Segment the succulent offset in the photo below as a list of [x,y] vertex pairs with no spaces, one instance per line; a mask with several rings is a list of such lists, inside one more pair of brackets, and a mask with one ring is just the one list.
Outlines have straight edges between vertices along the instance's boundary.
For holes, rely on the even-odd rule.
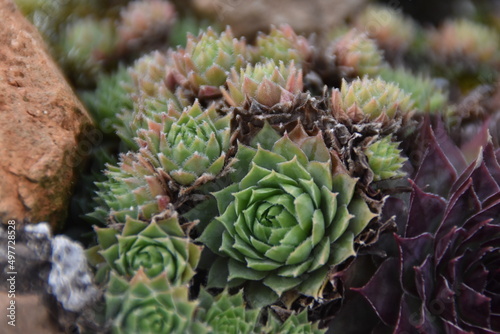
[[385,137],[370,144],[365,150],[369,165],[374,175],[373,180],[376,181],[392,178],[402,177],[406,174],[400,170],[407,159],[402,157],[400,154],[402,152],[398,148],[398,143],[391,142],[391,137]]
[[401,10],[397,10],[388,6],[370,5],[356,19],[355,25],[359,30],[367,33],[369,37],[375,39],[380,47],[388,52],[394,54],[405,52],[409,48],[416,37],[417,29],[415,23],[409,18],[404,16]]
[[[376,215],[371,212],[364,200],[354,194],[356,180],[345,174],[333,174],[329,152],[320,136],[309,137],[298,128],[274,142],[272,138],[278,135],[267,125],[258,136],[269,140],[259,144],[257,149],[240,145],[236,157],[239,161],[235,178],[239,181],[215,194],[220,215],[208,225],[199,239],[213,251],[221,255],[219,263],[227,262],[228,282],[235,284],[244,280],[260,282],[264,285],[255,290],[249,289],[246,294],[265,294],[277,297],[294,288],[301,293],[319,298],[329,268],[339,264],[354,254],[354,239]],[[219,266],[214,265],[209,276],[225,284],[218,271]]]
[[117,44],[117,38],[112,21],[108,20],[99,20],[91,18],[86,18],[76,21],[67,27],[64,33],[62,45],[64,56],[63,60],[67,67],[72,69],[79,68],[84,69],[85,73],[79,74],[83,77],[78,80],[86,81],[85,75],[95,75],[102,69],[103,63],[106,59],[114,50]]
[[148,221],[156,214],[160,213],[166,209],[171,200],[170,192],[167,187],[164,177],[153,168],[148,160],[138,153],[131,152],[121,156],[121,160],[119,166],[108,165],[105,173],[108,179],[104,182],[96,183],[99,189],[97,200],[99,205],[91,216],[103,222],[109,221],[120,223],[125,223],[127,217]]
[[414,103],[410,95],[403,90],[395,83],[387,82],[379,78],[375,79],[370,79],[365,77],[362,79],[357,79],[349,83],[343,79],[342,85],[340,90],[336,89],[332,90],[332,113],[335,118],[342,120],[348,120],[356,123],[366,121],[374,121],[386,124],[394,122],[404,122],[410,118],[414,112],[413,107]]
[[194,94],[199,97],[208,97],[220,95],[219,86],[224,84],[231,69],[239,70],[247,63],[248,53],[245,41],[234,38],[229,27],[219,36],[211,28],[197,37],[189,36],[186,48],[177,50],[172,55],[175,65],[172,70],[171,74],[177,83],[182,86],[193,91]]
[[414,104],[417,111],[434,113],[441,112],[448,100],[448,92],[443,87],[439,87],[435,80],[424,75],[415,75],[408,70],[402,67],[394,69],[386,67],[381,69],[379,74],[381,78],[387,82],[394,82],[398,84],[400,88],[409,93],[411,93],[411,97],[415,104]]
[[367,75],[372,76],[378,74],[383,63],[383,58],[381,52],[374,41],[368,37],[365,33],[359,32],[355,29],[353,29],[335,41],[331,48],[331,51],[335,57],[336,65],[346,69],[348,75],[359,76]]
[[253,57],[256,62],[265,62],[266,59],[271,59],[277,62],[282,61],[286,64],[292,61],[301,69],[307,62],[311,61],[313,54],[313,47],[305,37],[297,35],[290,25],[281,25],[279,28],[272,27],[269,34],[259,34],[256,41],[256,46],[253,52]]
[[133,276],[142,268],[146,276],[153,278],[165,272],[167,280],[174,285],[181,285],[187,283],[194,275],[201,251],[201,247],[194,244],[185,234],[178,222],[177,213],[170,210],[154,217],[151,222],[145,222],[128,218],[121,232],[111,228],[95,228],[99,243],[99,253],[115,274],[129,278]]
[[429,33],[429,46],[436,57],[442,62],[457,61],[469,66],[476,66],[481,63],[489,65],[498,65],[499,60],[498,56],[499,40],[499,36],[496,31],[486,26],[461,19],[462,20],[449,21],[445,22],[437,31]]
[[273,59],[253,66],[249,64],[245,69],[241,69],[239,74],[233,69],[230,77],[227,82],[228,90],[222,89],[223,96],[228,104],[232,106],[243,106],[245,102],[254,100],[263,105],[271,107],[279,103],[291,102],[297,94],[303,91],[302,70],[297,70],[292,60],[287,66],[281,60],[278,66]]
[[150,163],[164,173],[166,178],[183,186],[191,185],[201,177],[213,178],[221,172],[225,166],[226,160],[226,152],[229,148],[230,140],[229,115],[222,117],[218,115],[214,105],[203,111],[199,103],[195,102],[193,106],[187,108],[179,115],[161,114],[161,123],[157,123],[152,120],[148,120],[148,129],[139,129],[137,141],[140,147],[140,153],[149,159]]
[[206,333],[206,328],[198,322],[193,322],[197,306],[196,302],[188,300],[188,288],[184,286],[171,286],[165,277],[165,273],[152,279],[148,278],[140,269],[130,282],[112,274],[106,294],[106,318],[112,322],[112,333],[170,333],[174,334],[197,333]]
[[244,300],[242,290],[234,295],[230,295],[226,289],[217,296],[213,296],[205,290],[200,290],[199,302],[200,306],[197,312],[197,318],[199,322],[204,323],[210,327],[208,333],[213,334],[230,334],[234,333],[245,334],[252,334],[258,332],[258,325],[259,311],[255,309],[247,309]]
[[119,36],[121,44],[129,48],[138,46],[149,39],[161,38],[165,39],[176,18],[176,13],[174,5],[168,1],[162,0],[144,0],[130,2],[127,7],[122,9],[120,15],[120,22],[117,28],[117,33]]

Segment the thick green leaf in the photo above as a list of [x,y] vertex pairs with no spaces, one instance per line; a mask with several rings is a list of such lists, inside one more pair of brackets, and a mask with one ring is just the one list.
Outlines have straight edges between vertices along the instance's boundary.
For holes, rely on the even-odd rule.
[[332,244],[331,253],[329,264],[333,266],[333,265],[337,265],[341,263],[351,256],[355,256],[356,254],[353,247],[354,243],[354,235],[350,232],[345,232],[336,242]]
[[217,220],[213,220],[205,229],[202,234],[197,240],[207,246],[211,250],[216,253],[220,253],[219,250],[222,244],[222,235],[225,230],[224,226]]
[[271,150],[274,145],[281,137],[271,126],[267,121],[266,121],[263,128],[258,132],[252,140],[250,145],[257,148],[257,144],[260,144],[263,148],[267,150]]
[[368,206],[364,200],[360,197],[356,196],[351,202],[348,207],[350,212],[354,215],[353,219],[349,222],[348,230],[356,236],[364,229],[373,218],[377,216],[377,214],[371,212]]
[[274,275],[270,275],[263,280],[264,285],[268,286],[270,288],[280,296],[285,292],[297,286],[302,282],[302,278],[297,278],[285,277]]
[[337,200],[339,206],[344,205],[348,205],[353,197],[355,186],[357,182],[357,179],[353,178],[346,174],[341,173],[337,173],[337,174],[333,176],[333,190],[339,193]]
[[273,148],[273,151],[279,154],[289,160],[296,158],[301,165],[306,166],[309,162],[305,154],[294,142],[290,140],[289,136],[285,134],[282,138],[277,141]]
[[244,264],[240,262],[233,259],[230,259],[228,263],[229,275],[228,279],[231,280],[240,278],[242,279],[254,281],[261,280],[269,274],[265,271],[259,271],[249,268]]
[[259,309],[264,307],[273,303],[277,300],[279,296],[271,289],[258,282],[249,282],[245,288],[245,294],[249,303],[252,308]]
[[228,259],[223,257],[218,257],[213,263],[210,268],[208,275],[207,288],[224,288],[227,284],[229,274],[228,265]]
[[302,283],[298,288],[301,293],[305,295],[310,296],[316,299],[321,297],[322,293],[321,293],[325,283],[327,277],[328,269],[327,267],[317,270],[308,277]]

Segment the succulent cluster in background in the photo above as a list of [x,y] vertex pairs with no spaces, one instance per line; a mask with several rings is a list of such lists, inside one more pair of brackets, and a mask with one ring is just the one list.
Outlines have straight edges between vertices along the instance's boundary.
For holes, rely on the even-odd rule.
[[[498,29],[468,19],[450,20],[435,28],[425,28],[391,7],[370,6],[350,22],[352,28],[339,27],[315,39],[299,35],[288,25],[273,27],[250,42],[233,34],[229,26],[223,32],[211,28],[188,34],[185,45],[169,45],[176,22],[184,20],[166,0],[116,1],[99,16],[91,15],[97,2],[85,8],[74,5],[75,19],[70,22],[46,22],[41,29],[49,36],[63,65],[75,72],[76,82],[95,81],[96,88],[81,94],[107,140],[115,142],[107,151],[117,159],[108,159],[102,175],[95,182],[97,196],[87,217],[95,225],[95,243],[86,251],[101,288],[105,292],[106,322],[101,325],[118,333],[322,333],[329,328],[336,333],[492,333],[500,331],[500,219],[500,89],[491,81],[497,78],[500,57]],[[35,15],[39,6],[20,0],[27,14]]]

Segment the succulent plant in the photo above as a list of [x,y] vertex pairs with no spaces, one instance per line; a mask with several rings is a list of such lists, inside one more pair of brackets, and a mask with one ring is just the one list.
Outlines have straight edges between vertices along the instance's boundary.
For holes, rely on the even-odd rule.
[[[259,144],[257,149],[242,145],[238,147],[234,177],[237,182],[215,194],[220,215],[207,226],[199,240],[220,256],[209,272],[209,285],[220,286],[241,284],[245,280],[252,282],[245,292],[253,306],[262,305],[275,300],[285,292],[292,289],[309,296],[319,297],[326,280],[326,275],[330,267],[339,264],[354,254],[354,239],[376,215],[371,212],[364,200],[354,194],[356,180],[343,173],[332,174],[330,154],[320,135],[308,137],[300,127],[280,138],[270,126],[266,126],[253,141]],[[228,277],[223,277],[224,269]]]
[[144,222],[127,217],[121,233],[114,228],[95,228],[99,243],[99,252],[113,272],[124,277],[131,278],[141,268],[149,278],[153,278],[165,272],[167,280],[174,285],[181,285],[186,283],[193,277],[201,252],[201,247],[194,244],[186,235],[179,224],[177,214],[172,208],[154,216],[151,222]]
[[279,103],[283,103],[292,101],[295,95],[303,91],[302,71],[295,68],[293,60],[287,67],[281,60],[278,67],[273,60],[268,60],[263,63],[259,63],[254,66],[248,64],[246,69],[241,69],[239,74],[233,69],[230,77],[227,82],[228,90],[221,88],[224,98],[229,105],[237,107],[245,105],[245,102],[254,100],[263,105],[271,107]]
[[382,123],[403,122],[410,118],[413,113],[413,109],[414,103],[410,95],[400,88],[394,83],[386,82],[380,78],[372,79],[365,77],[362,79],[357,79],[348,84],[343,78],[341,89],[334,89],[332,92],[332,115],[337,119],[357,123],[367,121],[373,121]]
[[100,130],[106,133],[112,133],[118,128],[123,127],[122,120],[119,113],[130,112],[133,108],[132,98],[129,94],[130,88],[132,84],[132,80],[126,68],[121,66],[116,72],[110,75],[99,75],[97,82],[97,88],[92,92],[87,92],[83,93],[82,98],[97,124]]
[[259,314],[259,310],[247,309],[243,297],[243,290],[234,295],[230,295],[226,289],[215,297],[203,289],[201,289],[199,297],[199,308],[197,312],[197,320],[202,323],[208,325],[210,329],[207,333],[214,334],[231,334],[235,333],[242,334],[250,334],[257,333]]
[[111,20],[100,20],[89,17],[77,20],[68,25],[62,36],[61,46],[62,60],[68,70],[79,73],[80,77],[75,78],[80,82],[84,83],[90,81],[89,77],[94,76],[102,69],[103,64],[106,60],[115,50],[117,46],[117,38],[114,25]]
[[150,280],[143,271],[139,270],[130,282],[112,274],[106,294],[106,318],[112,322],[112,333],[170,333],[174,334],[197,333],[206,333],[206,328],[199,323],[193,321],[196,312],[197,302],[188,300],[188,288],[184,286],[171,286],[166,278],[166,272]]
[[479,64],[498,65],[499,59],[498,51],[499,45],[499,34],[494,30],[486,26],[463,19],[448,21],[443,24],[438,30],[430,32],[428,36],[429,46],[434,56],[444,65],[453,62],[457,62],[454,66],[476,67]]
[[117,27],[117,32],[121,44],[128,48],[137,47],[152,39],[165,38],[168,34],[170,29],[175,22],[176,14],[175,7],[169,1],[159,0],[143,0],[130,2],[125,8],[122,8],[120,15],[120,21]]
[[180,49],[172,54],[175,65],[170,75],[176,83],[194,92],[194,95],[200,97],[210,97],[220,95],[219,87],[225,83],[230,70],[234,69],[237,71],[245,65],[248,57],[246,44],[244,40],[234,38],[229,26],[224,32],[218,35],[210,28],[205,32],[196,37],[189,35],[186,49]]
[[262,331],[264,333],[269,333],[267,334],[276,333],[304,334],[306,333],[317,334],[321,334],[326,332],[326,329],[318,329],[317,323],[311,323],[308,319],[307,311],[303,311],[299,313],[292,313],[284,322],[278,321],[275,316],[270,315],[266,326]]
[[223,117],[219,116],[213,104],[204,111],[199,103],[195,102],[192,107],[188,107],[179,115],[161,114],[161,123],[157,123],[152,120],[148,120],[148,129],[139,129],[137,142],[141,148],[140,153],[149,160],[152,165],[161,170],[166,178],[183,186],[190,186],[202,177],[209,180],[220,173],[226,165],[226,153],[230,145],[230,130],[229,123],[231,115],[229,114]]
[[171,66],[171,59],[168,53],[158,51],[154,51],[139,58],[134,63],[128,70],[134,84],[130,92],[133,93],[139,97],[143,96],[152,97],[157,96],[159,88],[166,85],[164,81]]
[[336,65],[340,67],[350,76],[362,76],[366,75],[373,76],[378,74],[384,61],[381,51],[378,49],[377,44],[364,33],[363,32],[359,32],[355,29],[352,29],[334,42],[328,53],[334,54]]
[[406,92],[411,93],[412,100],[415,102],[415,107],[418,111],[434,113],[442,111],[445,107],[448,100],[448,92],[437,84],[433,79],[422,74],[418,75],[413,74],[408,70],[402,67],[395,69],[389,67],[385,67],[381,69],[379,74],[381,78],[387,82],[393,82],[398,84],[400,88]]
[[[411,184],[413,190],[408,206],[402,201],[394,198],[386,201],[384,216],[397,215],[398,233],[388,237],[375,252],[387,257],[373,256],[369,259],[356,258],[350,270],[339,275],[355,294],[346,301],[346,312],[360,312],[367,314],[370,308],[375,312],[365,317],[369,327],[376,327],[385,332],[466,333],[494,333],[500,331],[500,324],[497,319],[499,290],[496,275],[499,269],[500,211],[500,167],[491,143],[486,145],[476,161],[461,169],[464,160],[459,151],[442,132],[428,138],[430,146],[415,179]],[[416,183],[426,186],[437,168],[442,176],[433,180],[432,189],[444,189],[445,198],[422,190]],[[345,322],[334,323],[332,331],[344,331],[349,329]],[[429,174],[425,179],[421,173]],[[346,315],[341,313],[339,319]],[[379,264],[373,268],[374,262]]]
[[120,162],[118,166],[108,165],[105,173],[108,179],[103,182],[96,183],[99,189],[96,200],[99,205],[90,216],[102,222],[126,223],[127,217],[148,221],[155,215],[160,213],[166,209],[171,200],[171,195],[163,176],[153,168],[150,162],[139,153],[128,152],[130,153],[120,155]]
[[267,59],[271,59],[276,62],[283,61],[286,65],[293,60],[300,69],[308,62],[310,62],[313,55],[313,47],[305,37],[297,35],[291,26],[287,25],[282,25],[278,28],[273,26],[268,34],[260,33],[257,38],[253,57],[255,62],[263,62]]
[[168,81],[168,74],[171,67],[169,54],[156,51],[139,58],[129,70],[129,74],[132,81],[132,85],[127,86],[127,90],[133,101],[133,107],[129,110],[125,110],[119,115],[120,123],[117,127],[117,133],[120,137],[127,145],[131,149],[138,150],[139,147],[134,138],[137,137],[137,133],[139,129],[147,128],[147,120],[151,118],[157,122],[161,122],[161,114],[166,113],[173,115],[180,115],[183,109],[191,105],[191,103],[183,93],[180,87],[176,88],[174,83]]
[[417,29],[416,25],[411,19],[404,16],[401,11],[389,7],[377,5],[369,5],[356,19],[355,24],[356,28],[361,31],[366,33],[370,37],[377,41],[378,45],[384,50],[390,54],[399,54],[407,51],[416,36]]
[[407,159],[400,155],[401,151],[398,147],[399,143],[393,142],[391,140],[391,135],[374,142],[365,148],[365,152],[370,167],[374,174],[373,180],[376,181],[392,178],[402,177],[406,174],[400,170]]

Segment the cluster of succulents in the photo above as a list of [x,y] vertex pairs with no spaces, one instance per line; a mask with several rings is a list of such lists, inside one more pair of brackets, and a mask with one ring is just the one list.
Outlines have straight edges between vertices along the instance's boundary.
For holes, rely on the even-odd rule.
[[[445,133],[451,108],[447,88],[430,74],[418,74],[384,57],[378,38],[356,30],[342,32],[323,50],[285,25],[258,36],[254,46],[234,37],[229,27],[220,34],[212,30],[189,36],[186,47],[151,53],[138,59],[128,70],[119,72],[97,89],[102,117],[108,119],[130,151],[120,155],[118,164],[106,166],[106,180],[100,182],[95,211],[91,215],[107,227],[95,228],[99,243],[88,251],[106,293],[107,317],[116,332],[126,332],[132,329],[182,331],[196,330],[202,333],[241,333],[322,332],[329,326],[346,330],[345,313],[357,308],[371,314],[371,325],[398,330],[417,328],[473,328],[486,325],[444,317],[438,321],[430,316],[432,301],[446,283],[456,289],[455,277],[447,272],[437,275],[461,248],[470,247],[483,236],[473,222],[463,222],[473,240],[463,239],[462,225],[453,227],[448,212],[465,210],[465,203],[475,203],[469,217],[481,217],[493,211],[498,171],[494,147],[478,137],[484,151],[463,148],[465,155],[483,153],[470,167]],[[472,286],[466,272],[459,283],[476,291],[455,300],[455,312],[465,312],[463,304],[475,294],[485,309],[492,295],[486,287]],[[450,255],[425,258],[443,237],[449,244]],[[419,323],[397,321],[407,312],[414,313],[414,303],[428,307],[419,313]],[[320,67],[325,59],[331,59],[330,67],[341,80],[332,86]],[[422,254],[408,260],[396,247],[422,249]],[[321,94],[310,91],[312,77],[327,82]],[[491,256],[484,251],[479,259],[464,253],[464,261],[489,263]],[[406,202],[390,195],[411,188],[412,198]],[[431,213],[425,225],[417,222],[425,205]],[[379,289],[386,275],[393,286]],[[105,96],[116,96],[116,105],[106,103]],[[494,228],[492,219],[485,218],[479,223]],[[488,174],[491,186],[479,181]],[[173,316],[178,307],[187,313]],[[495,249],[488,238],[488,253]],[[309,316],[322,321],[310,323]],[[400,53],[409,52],[406,44]],[[155,318],[148,325],[144,319]],[[418,125],[424,118],[426,126]]]
[[[339,333],[391,332],[466,333],[491,333],[500,331],[498,288],[500,237],[500,147],[499,87],[481,85],[485,71],[498,75],[498,32],[471,21],[450,21],[435,29],[421,27],[396,9],[371,6],[352,22],[354,29],[339,28],[320,41],[297,34],[290,26],[271,27],[269,33],[259,33],[252,44],[232,33],[230,26],[220,33],[213,29],[187,35],[186,46],[170,47],[165,38],[177,17],[170,2],[155,0],[123,3],[108,14],[91,19],[83,9],[79,20],[61,29],[66,33],[65,58],[105,64],[121,50],[139,49],[130,65],[122,65],[111,74],[99,74],[95,91],[83,95],[102,132],[117,131],[116,162],[107,163],[98,187],[93,212],[88,214],[95,224],[96,243],[87,252],[100,286],[105,292],[106,322],[115,333],[324,333],[328,328]],[[162,42],[151,49],[147,41]],[[105,22],[122,22],[122,26],[109,25]]]
[[184,42],[186,32],[197,32],[204,23],[197,23],[190,17],[194,14],[178,15],[176,8],[171,0],[119,0],[108,2],[95,1],[57,0],[44,1],[32,0],[15,0],[17,4],[23,12],[37,27],[48,41],[52,52],[59,61],[68,76],[80,88],[92,88],[103,72],[107,72],[115,68],[119,63],[128,62],[150,51],[160,49],[166,49],[170,43]]

